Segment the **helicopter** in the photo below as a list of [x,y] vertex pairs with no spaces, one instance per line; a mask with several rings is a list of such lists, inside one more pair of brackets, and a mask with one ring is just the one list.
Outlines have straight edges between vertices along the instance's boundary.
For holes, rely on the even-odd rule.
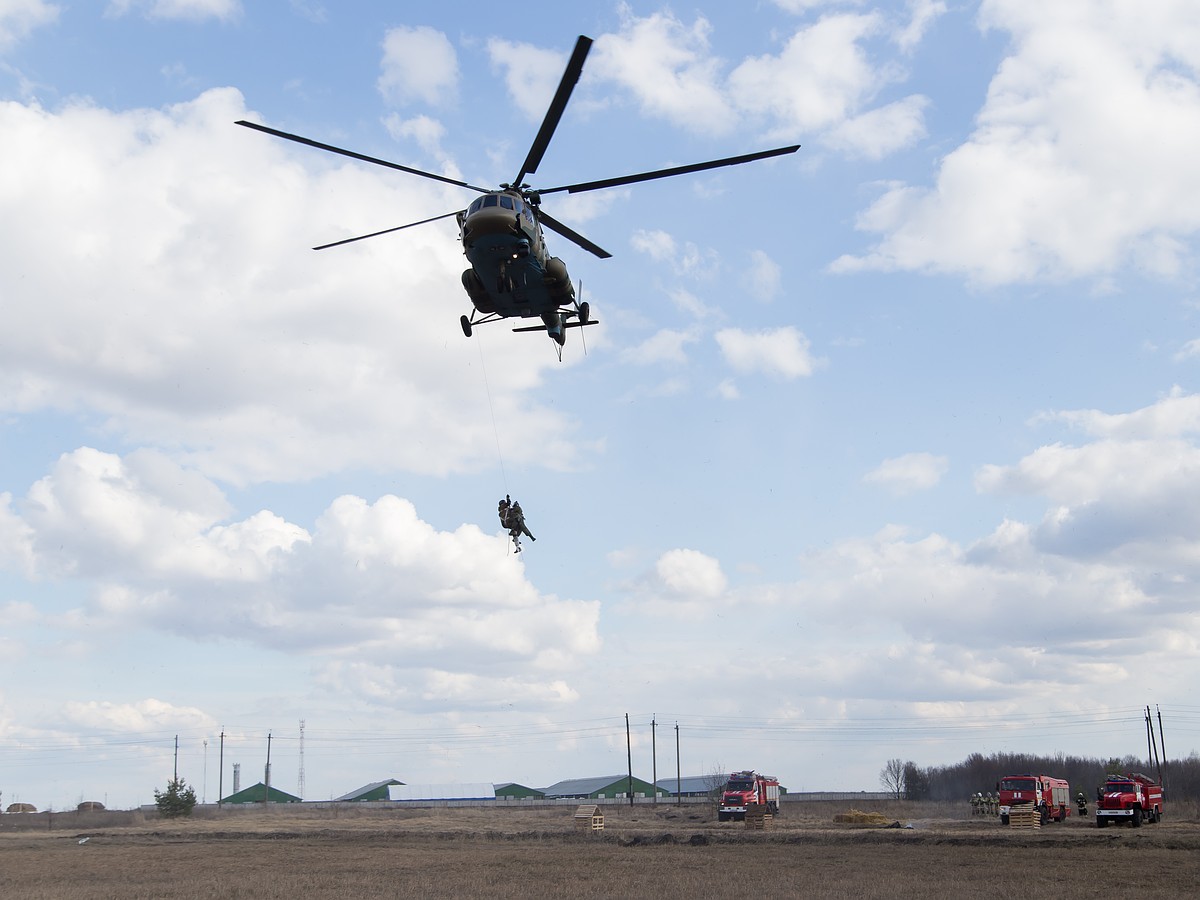
[[323,250],[452,217],[458,222],[462,245],[470,267],[462,272],[462,284],[472,303],[471,313],[460,317],[461,330],[468,339],[476,326],[511,318],[539,318],[542,324],[512,328],[513,332],[544,332],[558,344],[560,356],[567,329],[597,324],[586,301],[580,303],[565,264],[547,250],[543,226],[603,260],[613,255],[541,209],[542,196],[559,192],[580,193],[751,162],[796,152],[798,145],[601,180],[534,189],[524,179],[537,171],[581,73],[593,39],[579,36],[544,119],[516,178],[491,189],[341,148],[242,119],[238,125],[329,152],[471,190],[482,194],[465,208],[388,229],[319,245],[313,250]]

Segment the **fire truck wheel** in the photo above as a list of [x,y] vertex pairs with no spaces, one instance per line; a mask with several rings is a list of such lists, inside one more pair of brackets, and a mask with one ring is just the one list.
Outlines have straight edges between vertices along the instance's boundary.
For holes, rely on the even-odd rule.
[[1103,817],[1097,816],[1096,823],[1098,828],[1105,828],[1108,824],[1108,819]]
[[1138,808],[1134,808],[1132,818],[1132,827],[1136,828],[1141,826],[1142,822],[1142,811]]

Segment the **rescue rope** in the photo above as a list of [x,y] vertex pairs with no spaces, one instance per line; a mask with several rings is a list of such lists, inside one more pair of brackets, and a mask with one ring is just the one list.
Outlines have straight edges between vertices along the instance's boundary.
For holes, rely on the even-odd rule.
[[481,340],[477,336],[476,340],[479,350],[482,373],[491,416],[496,443],[498,459],[500,466],[506,495],[510,493],[508,486],[501,448],[500,440],[491,393],[486,371]]

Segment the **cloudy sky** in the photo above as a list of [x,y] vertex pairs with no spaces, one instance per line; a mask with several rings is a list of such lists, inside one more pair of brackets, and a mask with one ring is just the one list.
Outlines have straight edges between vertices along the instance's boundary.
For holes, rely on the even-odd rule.
[[[260,779],[270,734],[274,785],[315,800],[374,780],[550,782],[625,771],[625,714],[631,721],[635,775],[674,775],[676,725],[683,775],[750,766],[775,773],[793,790],[874,789],[889,757],[932,766],[998,750],[1113,756],[1145,752],[1144,706],[1161,708],[1169,755],[1200,749],[1200,272],[1200,8],[1191,0],[982,0],[530,3],[497,17],[495,4],[212,0],[0,0],[0,800],[62,809],[86,799],[121,807],[149,801],[177,767],[205,798]],[[550,235],[601,324],[571,335],[560,363],[548,339],[494,325],[461,335],[463,257],[452,219],[322,252],[311,246],[462,209],[471,192],[275,139],[232,124],[242,118],[480,185],[508,182],[520,167],[578,34],[596,39],[582,79],[535,179],[542,188],[801,143],[793,156],[590,194],[547,196],[547,210],[614,254],[601,261]],[[537,542],[514,556],[494,514],[505,492],[521,500]]]

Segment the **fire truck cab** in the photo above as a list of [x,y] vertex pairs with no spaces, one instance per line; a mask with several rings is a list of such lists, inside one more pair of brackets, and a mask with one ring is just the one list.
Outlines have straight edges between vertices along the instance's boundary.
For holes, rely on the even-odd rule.
[[1162,785],[1141,773],[1130,773],[1122,775],[1108,775],[1105,784],[1098,790],[1096,821],[1098,827],[1105,827],[1111,822],[1128,821],[1134,827],[1139,827],[1143,822],[1154,823],[1162,819],[1163,794]]

